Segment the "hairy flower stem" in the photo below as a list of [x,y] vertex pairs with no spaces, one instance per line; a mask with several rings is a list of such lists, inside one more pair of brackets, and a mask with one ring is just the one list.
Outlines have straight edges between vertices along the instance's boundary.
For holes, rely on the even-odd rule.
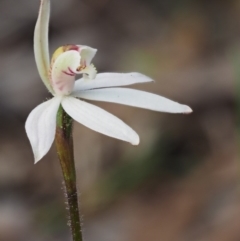
[[72,129],[73,121],[71,117],[63,110],[62,106],[60,106],[58,111],[57,118],[57,125],[55,142],[56,142],[57,151],[61,166],[63,174],[66,190],[67,203],[69,211],[69,216],[73,241],[82,241],[82,237],[80,221],[79,215],[78,200],[77,190],[76,183],[76,174],[74,161],[73,144]]

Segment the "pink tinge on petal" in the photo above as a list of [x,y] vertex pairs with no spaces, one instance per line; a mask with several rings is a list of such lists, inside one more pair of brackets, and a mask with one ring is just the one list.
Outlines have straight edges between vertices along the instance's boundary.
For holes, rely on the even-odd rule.
[[71,74],[66,72],[67,71],[62,71],[62,75],[61,73],[57,78],[56,76],[57,81],[52,81],[52,85],[55,93],[58,95],[67,95],[71,93],[74,86],[75,76],[75,74]]

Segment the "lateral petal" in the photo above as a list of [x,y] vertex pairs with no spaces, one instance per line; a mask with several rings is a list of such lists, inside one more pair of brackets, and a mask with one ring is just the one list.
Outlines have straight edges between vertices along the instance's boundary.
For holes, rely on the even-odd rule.
[[39,105],[34,109],[32,110],[27,119],[25,126],[26,132],[33,150],[35,162],[36,163],[48,152],[54,140],[56,129],[56,117],[57,113],[61,100],[58,96],[53,98]]
[[127,105],[142,108],[149,109],[155,111],[167,112],[172,113],[190,113],[192,112],[191,108],[186,105],[183,105],[161,96],[154,94],[142,91],[132,89],[124,88],[107,88],[103,89],[88,90],[77,93],[79,94],[76,96],[84,99],[100,101],[110,102]]
[[130,85],[138,83],[152,82],[153,80],[150,78],[142,74],[133,72],[134,73],[103,73],[97,74],[95,79],[91,80],[86,80],[82,78],[78,80],[76,80],[74,88],[74,94],[82,90],[94,89],[99,88],[109,87],[120,86]]
[[48,73],[50,65],[49,51],[48,42],[48,30],[49,26],[50,8],[50,0],[41,0],[38,18],[36,24],[34,34],[34,51],[35,59],[39,74],[42,80],[50,92],[52,93],[52,89],[51,87],[49,78]]
[[93,105],[77,99],[73,97],[65,97],[62,102],[62,105],[65,111],[74,119],[78,122],[93,130],[101,133],[105,135],[129,142],[134,145],[139,145],[139,137],[137,133],[123,122],[123,121],[119,119],[113,115],[98,107]]

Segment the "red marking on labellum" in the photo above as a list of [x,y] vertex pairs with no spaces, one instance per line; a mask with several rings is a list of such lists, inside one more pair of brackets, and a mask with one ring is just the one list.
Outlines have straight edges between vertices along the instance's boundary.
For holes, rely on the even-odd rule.
[[70,67],[68,67],[68,71],[61,71],[65,74],[71,76],[75,76],[75,74]]
[[62,71],[63,73],[70,76],[74,76],[74,74],[69,73],[65,71]]
[[69,66],[68,68],[69,72],[74,75],[76,74],[70,69],[70,68]]
[[79,47],[75,45],[76,46],[72,45],[74,46],[71,46],[69,50],[74,50],[78,51],[79,49]]
[[65,45],[64,47],[63,45],[63,49],[64,53],[65,51],[74,50],[79,51],[79,47],[76,45]]

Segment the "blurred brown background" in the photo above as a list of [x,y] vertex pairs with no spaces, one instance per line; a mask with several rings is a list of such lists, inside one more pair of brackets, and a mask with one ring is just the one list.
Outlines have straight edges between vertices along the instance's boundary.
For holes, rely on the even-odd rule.
[[[74,127],[75,153],[85,241],[240,241],[240,200],[239,196],[240,168],[237,140],[240,122],[237,114],[240,74],[240,2],[232,0],[95,0],[52,0],[52,10],[50,26],[50,45],[51,53],[59,46],[70,43],[88,45],[98,49],[98,53],[93,61],[99,72],[126,72],[135,71],[143,73],[155,79],[155,83],[137,86],[136,88],[150,91],[191,106],[195,112],[190,115],[175,115],[160,113],[108,103],[95,103],[125,121],[139,133],[141,140],[140,145],[136,147],[94,132],[77,123]],[[38,75],[34,60],[32,39],[39,6],[39,0],[0,0],[0,182],[0,241],[70,241],[69,229],[66,224],[66,213],[62,188],[62,177],[54,146],[40,163],[34,166],[32,152],[24,128],[25,120],[30,111],[49,96]]]

